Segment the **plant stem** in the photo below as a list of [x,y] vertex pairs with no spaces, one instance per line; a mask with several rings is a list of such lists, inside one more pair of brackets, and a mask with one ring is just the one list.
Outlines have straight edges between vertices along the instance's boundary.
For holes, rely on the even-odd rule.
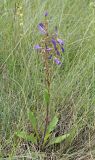
[[[45,72],[45,82],[47,90],[49,96],[50,98],[50,75],[49,68],[48,57],[48,53],[46,50],[44,54],[44,58]],[[46,133],[49,120],[49,101],[46,105],[46,111],[45,124],[44,131],[41,142],[40,146],[43,147],[43,144]],[[45,49],[47,46],[45,42],[45,44]]]

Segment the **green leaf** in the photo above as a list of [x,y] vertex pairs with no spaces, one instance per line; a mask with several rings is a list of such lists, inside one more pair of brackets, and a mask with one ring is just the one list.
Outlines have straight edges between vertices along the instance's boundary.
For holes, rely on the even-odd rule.
[[44,145],[47,141],[47,139],[52,135],[50,133],[46,133],[44,140]]
[[56,138],[51,139],[49,145],[51,145],[55,144],[60,143],[64,140],[69,137],[69,134],[66,134],[58,137],[54,137]]
[[47,130],[47,134],[53,131],[55,128],[58,122],[58,118],[59,117],[55,116],[54,117],[50,123],[49,124]]
[[28,135],[26,132],[22,131],[18,131],[17,133],[16,131],[16,136],[19,136],[17,137],[22,138],[26,140],[27,141],[31,141],[33,143],[37,143],[37,138],[33,136],[35,135],[33,134]]
[[33,112],[29,112],[29,118],[31,122],[33,129],[36,130],[37,128],[37,121],[35,116]]
[[49,96],[48,90],[45,90],[44,95],[44,97],[46,104],[49,104],[50,98],[50,94]]
[[38,139],[40,139],[39,134],[37,130],[37,121],[35,116],[33,112],[29,112],[29,118],[31,122],[33,128],[35,132]]
[[58,122],[58,118],[59,117],[55,116],[54,117],[50,123],[49,124],[47,128],[47,130],[44,140],[44,145],[47,141],[47,140],[51,135],[51,133],[55,128]]

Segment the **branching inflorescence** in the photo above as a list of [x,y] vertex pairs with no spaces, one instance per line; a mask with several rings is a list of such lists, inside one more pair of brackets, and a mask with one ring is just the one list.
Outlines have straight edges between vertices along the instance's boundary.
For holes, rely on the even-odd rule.
[[57,65],[61,65],[62,64],[61,60],[62,54],[64,51],[64,42],[63,40],[58,38],[58,30],[56,26],[55,28],[55,32],[53,34],[49,34],[48,29],[48,22],[47,15],[48,17],[48,12],[45,12],[45,22],[42,23],[42,22],[38,24],[38,29],[43,36],[43,38],[39,44],[36,44],[34,48],[42,53],[47,54],[47,56],[48,60],[49,60],[53,59],[53,63],[54,61]]

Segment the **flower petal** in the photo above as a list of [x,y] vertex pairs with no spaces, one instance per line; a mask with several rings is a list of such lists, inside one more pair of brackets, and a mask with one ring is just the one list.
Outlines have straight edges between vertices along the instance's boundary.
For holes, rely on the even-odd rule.
[[64,41],[62,39],[58,39],[57,37],[57,41],[60,45],[64,45]]
[[62,47],[61,46],[62,52],[64,52],[64,48]]
[[53,37],[52,40],[51,39],[53,46],[54,44],[54,49],[57,50],[56,45],[56,41]]
[[34,49],[39,50],[37,49],[41,49],[42,48],[38,45],[40,44],[38,44],[34,46]]
[[59,57],[60,55],[60,53],[57,49],[56,52]]
[[61,62],[58,58],[54,58],[54,62],[58,65],[62,64],[61,63]]
[[46,33],[43,23],[39,23],[38,26],[39,31],[43,34],[47,34]]
[[46,51],[50,52],[52,49],[53,48],[46,48]]

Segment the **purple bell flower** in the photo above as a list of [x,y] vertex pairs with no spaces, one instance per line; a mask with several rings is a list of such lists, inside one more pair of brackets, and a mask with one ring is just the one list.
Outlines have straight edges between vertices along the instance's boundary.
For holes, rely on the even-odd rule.
[[58,58],[54,58],[54,62],[58,65],[62,64],[61,63],[61,62]]
[[53,37],[52,39],[52,44],[54,45],[54,49],[57,50],[56,43],[56,41]]
[[40,44],[38,44],[34,46],[34,50],[35,48],[37,50],[43,48],[38,45]]
[[64,52],[64,48],[62,46],[61,48],[62,52]]
[[51,48],[49,48],[45,43],[45,48],[47,49],[44,49],[48,52],[49,52],[53,49]]
[[60,55],[60,53],[57,49],[56,52],[59,57]]
[[53,49],[51,48],[46,48],[46,51],[49,52]]
[[47,58],[50,59],[52,58],[52,55],[51,55]]
[[43,34],[47,34],[46,33],[43,23],[39,23],[38,26],[39,31]]
[[60,39],[57,39],[57,41],[60,45],[64,45],[64,41]]

